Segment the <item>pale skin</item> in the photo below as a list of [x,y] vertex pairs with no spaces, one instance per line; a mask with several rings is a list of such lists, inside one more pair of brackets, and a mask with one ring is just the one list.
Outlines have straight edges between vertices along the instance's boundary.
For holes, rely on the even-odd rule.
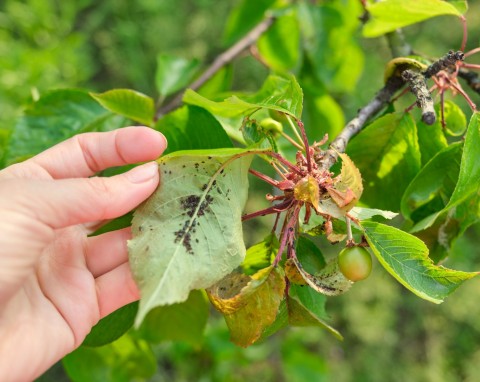
[[[166,140],[160,133],[145,127],[129,127],[111,132],[81,134],[57,145],[33,158],[0,171],[0,381],[29,381],[39,376],[64,356],[78,347],[92,328],[100,319],[126,304],[139,299],[139,292],[133,280],[128,261],[126,242],[132,236],[129,228],[89,237],[90,233],[107,221],[127,213],[151,195],[159,183],[157,164],[153,160],[158,158],[166,147]],[[111,167],[148,161],[126,173],[108,178],[95,176],[97,172]]]

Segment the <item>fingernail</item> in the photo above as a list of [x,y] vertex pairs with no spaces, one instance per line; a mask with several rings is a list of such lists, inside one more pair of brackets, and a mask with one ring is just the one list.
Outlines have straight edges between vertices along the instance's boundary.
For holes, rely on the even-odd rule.
[[128,172],[126,175],[129,181],[133,183],[142,183],[150,180],[155,177],[158,172],[158,164],[155,162],[151,162],[138,166]]

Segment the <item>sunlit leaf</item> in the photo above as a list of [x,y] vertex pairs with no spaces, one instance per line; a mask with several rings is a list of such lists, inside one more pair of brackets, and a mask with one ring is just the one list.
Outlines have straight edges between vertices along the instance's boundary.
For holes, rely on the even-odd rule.
[[417,295],[422,298],[435,303],[440,303],[466,280],[474,277],[479,273],[457,271],[434,265],[432,261],[428,256],[428,249],[421,240],[399,229],[374,222],[363,222],[362,225],[365,231],[365,236],[373,252],[385,269],[403,285]]
[[386,219],[392,219],[399,215],[396,213],[389,211],[359,207],[354,207],[353,209],[349,211],[349,215],[361,221],[370,219],[375,216],[380,216]]
[[188,85],[197,71],[199,65],[199,61],[195,59],[191,60],[162,53],[157,56],[157,67],[155,75],[155,79],[156,87],[160,95],[164,97],[174,93]]
[[248,248],[246,254],[245,259],[242,264],[242,268],[244,272],[249,275],[255,273],[261,269],[269,267],[278,251],[279,245],[278,239],[274,233],[270,233],[264,240]]
[[260,109],[264,108],[279,111],[297,118],[301,118],[302,110],[303,94],[301,89],[294,77],[290,75],[280,76],[271,75],[267,79],[260,90],[256,93],[242,96],[232,96],[220,102],[212,101],[202,96],[190,89],[185,92],[183,99],[185,103],[202,107],[209,111],[213,114],[225,117],[247,116]]
[[364,37],[377,37],[400,28],[420,22],[437,16],[446,15],[461,16],[461,12],[453,5],[445,1],[439,0],[384,0],[379,2],[369,3],[367,9],[369,13],[370,17],[364,27],[363,31]]
[[281,16],[277,19],[272,27],[258,39],[257,46],[262,59],[266,62],[269,67],[275,71],[285,72],[296,67],[298,63],[300,54],[300,34],[297,16],[294,12],[290,12]]
[[100,93],[91,93],[91,96],[100,103],[103,107],[112,112],[141,123],[147,126],[152,126],[155,111],[153,99],[143,94],[133,90],[127,89],[115,89]]
[[245,254],[241,221],[241,213],[247,197],[248,183],[247,175],[252,156],[256,152],[240,149],[219,149],[215,150],[180,151],[170,154],[159,159],[160,185],[155,193],[135,212],[132,224],[133,239],[128,242],[130,263],[134,277],[140,289],[141,299],[136,322],[137,327],[149,311],[155,307],[186,301],[191,290],[207,288],[231,272],[243,261]]
[[209,298],[217,309],[223,313],[230,332],[232,342],[243,347],[247,347],[259,339],[265,329],[274,322],[281,302],[283,298],[285,287],[285,282],[283,274],[278,267],[271,266],[250,276],[234,273],[208,289]]

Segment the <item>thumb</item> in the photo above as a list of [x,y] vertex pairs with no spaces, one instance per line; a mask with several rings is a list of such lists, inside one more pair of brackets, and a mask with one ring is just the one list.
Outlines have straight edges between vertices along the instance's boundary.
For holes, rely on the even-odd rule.
[[45,224],[54,229],[95,221],[116,218],[130,211],[152,194],[159,182],[158,164],[154,162],[149,162],[125,173],[111,177],[101,177],[49,180],[24,181],[27,185],[28,192],[23,184],[23,189],[20,193],[28,196],[28,200],[23,200],[21,204],[34,218],[39,219]]

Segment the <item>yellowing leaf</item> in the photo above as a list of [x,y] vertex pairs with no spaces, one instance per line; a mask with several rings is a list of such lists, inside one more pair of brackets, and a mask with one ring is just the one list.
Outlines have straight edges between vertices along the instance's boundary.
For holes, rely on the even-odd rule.
[[285,282],[283,272],[277,267],[271,266],[257,272],[252,277],[236,273],[228,276],[207,290],[208,296],[215,307],[224,314],[225,320],[229,328],[232,342],[243,347],[247,347],[259,339],[266,328],[274,322],[285,291]]
[[296,258],[292,258],[293,262],[301,275],[309,286],[316,291],[325,295],[332,296],[337,296],[347,291],[353,283],[344,276],[339,269],[336,259],[331,261],[321,270],[313,275],[307,272]]
[[360,198],[363,192],[363,187],[362,178],[360,172],[348,155],[340,152],[339,155],[342,160],[342,166],[340,175],[338,177],[334,187],[334,191],[329,190],[329,193],[340,208],[348,212],[352,208],[353,208]]
[[310,175],[308,175],[301,179],[296,185],[294,189],[294,195],[295,199],[309,203],[318,211],[319,197],[319,187],[318,183],[314,177]]

